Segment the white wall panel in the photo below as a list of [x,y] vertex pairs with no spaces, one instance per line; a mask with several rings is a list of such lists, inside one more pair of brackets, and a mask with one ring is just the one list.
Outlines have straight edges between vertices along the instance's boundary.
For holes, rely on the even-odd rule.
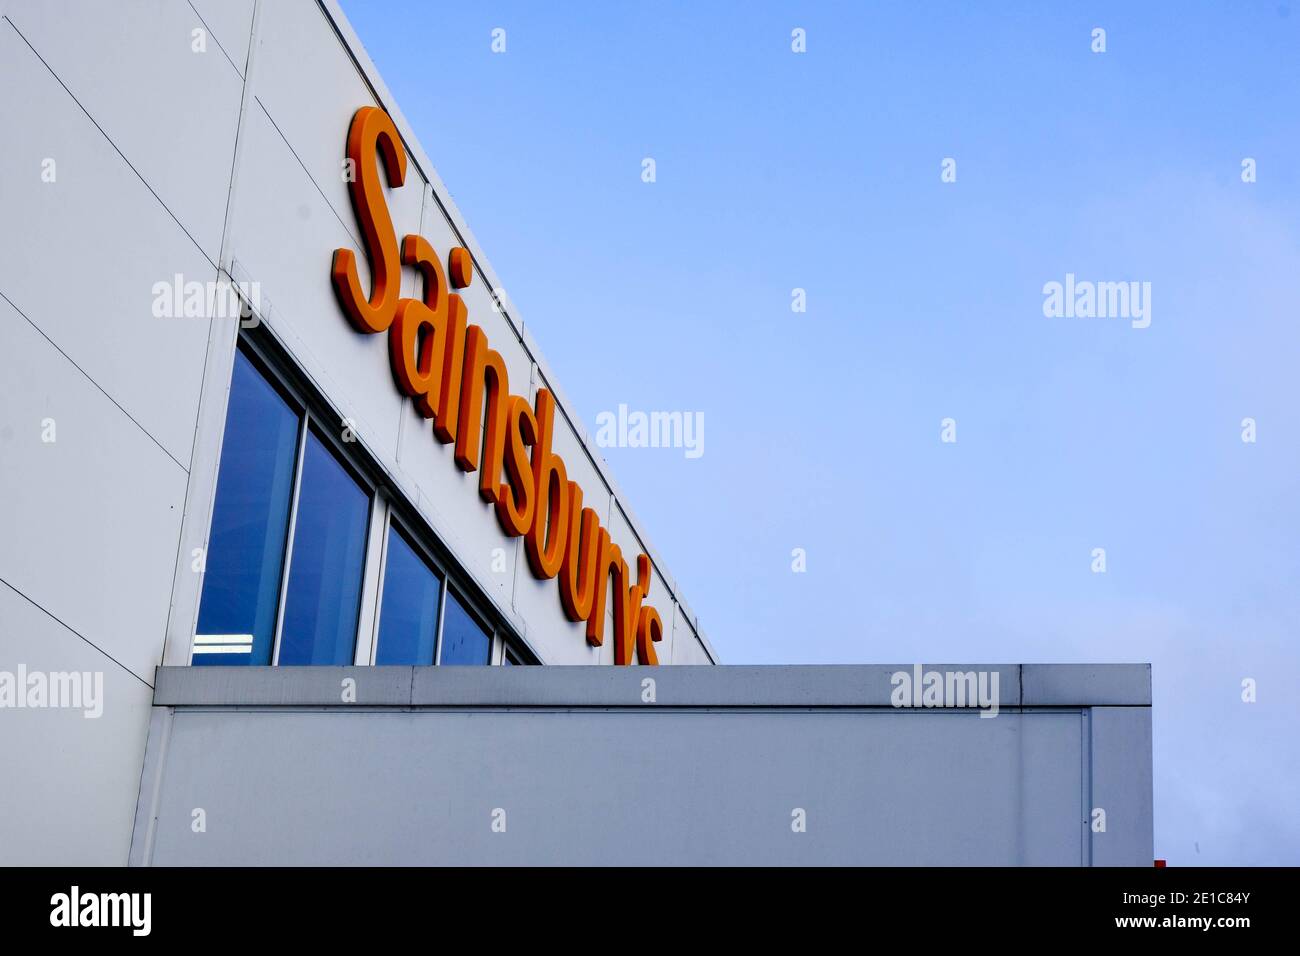
[[[335,248],[352,246],[352,236],[305,172],[265,112],[255,105],[246,117],[245,138],[232,223],[232,251],[240,275],[259,283],[262,300],[270,303],[269,324],[339,412],[356,420],[358,434],[367,447],[391,467],[396,459],[401,398],[392,381],[386,336],[357,334],[344,316],[331,284],[330,266]],[[411,191],[418,201],[422,190],[417,181]],[[342,132],[335,150],[341,150]]]
[[208,29],[242,76],[245,72],[254,8],[254,0],[190,0],[193,6]]
[[1098,808],[1106,811],[1106,831],[1093,833],[1089,827],[1092,864],[1099,866],[1150,866],[1154,853],[1151,707],[1093,707],[1091,722],[1091,747],[1094,757],[1089,810]]
[[[1083,795],[1085,770],[1081,752],[1085,717],[1080,711],[1035,711],[1032,718],[1018,722],[1020,741],[1020,764],[1022,768],[1041,767],[1045,772],[1021,772],[1017,797],[1019,806],[1020,860],[1024,865],[1049,866],[1062,862],[1088,864],[1084,848],[1086,820],[1042,812],[1045,807],[1068,806]],[[1104,756],[1094,751],[1090,756],[1094,762]],[[1091,715],[1101,713],[1106,708],[1092,708]]]
[[[151,684],[162,651],[187,473],[7,303],[0,300],[0,485],[0,501],[6,502],[0,527],[0,578]],[[44,442],[46,418],[54,421],[53,442]]]
[[[203,281],[215,278],[215,270],[10,26],[0,22],[0,88],[13,92],[0,96],[0,126],[10,133],[0,154],[0,181],[5,182],[5,228],[0,231],[0,290],[179,462],[189,464],[208,329],[206,320],[153,317],[153,285],[178,273]],[[41,181],[42,159],[55,158],[55,182]]]
[[[433,707],[367,714],[292,708],[178,708],[171,729],[150,855],[140,846],[136,859],[155,865],[296,864],[519,865],[1078,865],[1083,796],[1069,773],[1083,762],[1077,721],[1039,713],[1009,713],[988,721],[969,711],[828,710],[643,706],[629,686],[631,708],[590,708],[585,701],[515,710]],[[192,839],[189,813],[200,802],[213,818],[241,821],[229,839]],[[657,693],[661,703],[677,700],[674,675],[659,671]],[[508,808],[506,836],[480,823],[497,807]],[[791,833],[792,807],[806,810],[807,832]],[[528,673],[551,688],[568,675]],[[1024,728],[1032,723],[1035,745],[1024,749]],[[1049,832],[1059,837],[1049,845],[1035,838]],[[302,754],[329,754],[331,759],[299,759]]]
[[202,576],[194,567],[193,556],[209,544],[210,521],[214,504],[221,452],[224,447],[224,430],[238,334],[236,323],[213,323],[209,329],[210,335],[207,361],[204,367],[200,411],[186,494],[180,540],[177,551],[170,611],[163,654],[165,664],[188,664],[199,612]]
[[234,150],[242,87],[240,76],[216,45],[208,42],[206,52],[193,51],[192,31],[203,24],[185,0],[133,0],[129,3],[106,3],[99,0],[61,0],[22,6],[9,14],[19,31],[215,264],[218,257]]
[[699,639],[694,627],[683,612],[681,605],[677,605],[674,610],[672,655],[671,660],[673,664],[711,664],[712,662]]
[[0,789],[0,865],[124,866],[127,862],[153,690],[6,586],[0,584],[0,669],[16,675],[20,665],[31,672],[102,672],[102,715],[88,719],[82,710],[55,708],[0,710],[0,749],[5,763],[5,784]]
[[[341,170],[347,132],[354,113],[362,106],[377,105],[372,93],[315,0],[278,0],[264,4],[259,15],[254,89],[258,98],[319,189],[353,235],[352,245],[359,250],[361,239]],[[424,188],[408,157],[407,184],[390,194],[390,207],[398,237],[418,230]]]

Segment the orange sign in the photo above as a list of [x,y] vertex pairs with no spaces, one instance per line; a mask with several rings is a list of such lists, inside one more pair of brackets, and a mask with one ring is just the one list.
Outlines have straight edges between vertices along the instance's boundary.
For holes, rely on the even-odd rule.
[[[557,410],[552,393],[539,388],[534,405],[510,392],[506,364],[479,326],[468,324],[467,306],[454,290],[469,287],[474,275],[470,252],[461,246],[449,250],[446,270],[429,242],[419,235],[404,236],[399,246],[380,177],[380,157],[390,189],[403,186],[407,159],[398,131],[386,111],[369,105],[356,111],[347,136],[346,155],[356,171],[348,189],[363,236],[372,280],[369,295],[363,290],[352,249],[335,249],[331,273],[334,288],[346,317],[360,334],[388,334],[390,363],[395,382],[424,418],[432,420],[432,433],[442,444],[454,444],[454,461],[463,472],[480,471],[479,496],[494,507],[499,524],[509,537],[522,536],[530,569],[537,579],[557,578],[561,605],[569,621],[586,621],[586,641],[593,646],[603,645],[608,586],[612,579],[615,662],[621,665],[633,663],[658,664],[655,644],[663,639],[663,623],[657,610],[645,602],[652,581],[648,555],[636,555],[634,583],[628,563],[592,508],[584,508],[582,488],[568,479],[563,458],[550,448]],[[424,282],[422,299],[400,298],[401,266],[415,267]]]

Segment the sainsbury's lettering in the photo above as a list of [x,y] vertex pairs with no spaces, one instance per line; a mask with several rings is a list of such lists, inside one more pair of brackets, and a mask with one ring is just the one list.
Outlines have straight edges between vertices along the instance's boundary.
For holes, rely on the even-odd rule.
[[[348,187],[363,239],[372,283],[368,294],[362,285],[354,251],[343,248],[334,251],[330,277],[342,310],[354,328],[362,334],[388,333],[390,366],[396,386],[432,424],[432,433],[440,443],[454,445],[454,461],[463,472],[479,471],[479,496],[493,507],[505,535],[523,538],[530,571],[540,581],[558,577],[559,601],[568,621],[583,622],[588,645],[603,646],[609,582],[613,591],[613,645],[616,664],[658,664],[656,644],[663,640],[663,621],[655,608],[647,603],[652,576],[648,555],[635,555],[636,581],[620,546],[613,542],[593,509],[584,507],[581,486],[570,480],[562,457],[551,448],[558,408],[549,389],[538,389],[534,403],[510,393],[507,366],[480,326],[469,324],[466,303],[453,289],[467,289],[473,280],[473,259],[463,246],[449,249],[445,271],[433,245],[420,235],[396,236],[380,175],[380,159],[390,189],[402,187],[408,161],[399,134],[388,113],[370,105],[355,112],[346,140],[346,157],[356,172]],[[402,298],[399,293],[402,266],[415,268],[424,286],[420,299]]]

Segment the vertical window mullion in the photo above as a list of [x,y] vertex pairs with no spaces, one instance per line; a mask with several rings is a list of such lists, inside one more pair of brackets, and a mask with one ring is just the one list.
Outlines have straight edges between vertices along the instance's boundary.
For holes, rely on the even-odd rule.
[[384,579],[387,569],[388,542],[392,511],[391,506],[377,490],[372,497],[372,511],[370,525],[370,539],[367,550],[365,579],[356,651],[355,663],[359,665],[373,665],[377,654]]
[[275,634],[271,661],[272,665],[278,665],[286,599],[288,589],[297,519],[298,506],[304,462],[306,437],[309,429],[309,416],[304,410],[300,416],[298,441],[294,483],[291,499],[288,533],[280,585]]
[[442,579],[439,602],[435,643],[434,664],[440,664],[441,660],[443,640],[443,627],[449,591],[448,592],[450,574],[444,574]]

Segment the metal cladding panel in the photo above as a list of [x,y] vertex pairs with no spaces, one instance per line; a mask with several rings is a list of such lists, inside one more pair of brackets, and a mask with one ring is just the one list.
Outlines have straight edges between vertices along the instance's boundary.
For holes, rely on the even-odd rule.
[[185,471],[66,357],[4,301],[0,300],[0,495],[5,504],[0,539],[0,579],[148,682],[161,658],[187,477]]
[[1147,705],[1151,703],[1151,678],[1149,665],[1113,664],[1027,664],[1022,667],[1023,690],[1026,700],[1039,705],[1051,705],[1065,702],[1093,705],[1137,704]]
[[[1150,724],[1147,706],[1020,707],[1020,665],[930,665],[926,669],[999,674],[1000,709],[891,707],[892,677],[909,665],[677,668],[655,671],[602,667],[500,668],[401,668],[161,669],[155,701],[167,744],[141,802],[157,822],[136,831],[131,859],[156,865],[251,864],[653,865],[714,864],[1076,865],[1150,862]],[[1141,697],[1143,665],[1128,665],[1085,679],[1112,698]],[[1089,832],[1089,807],[1104,798],[1112,824],[1105,834]],[[207,833],[193,833],[190,812],[198,805],[207,811]],[[339,692],[355,673],[354,697],[340,705]]]
[[[242,78],[219,46],[193,34],[204,23],[185,0],[135,0],[128,6],[96,0],[60,0],[47,3],[21,3],[8,12],[13,24],[122,156],[138,173],[214,265],[219,254],[239,116]],[[68,181],[75,177],[75,166],[67,166]]]
[[[8,22],[0,22],[0,89],[23,92],[0,95],[0,125],[11,133],[0,155],[0,178],[5,184],[5,229],[0,230],[0,292],[106,395],[183,467],[188,467],[193,443],[209,322],[196,318],[157,318],[153,313],[156,283],[172,283],[176,273],[201,283],[216,280],[216,270],[124,159]],[[42,179],[43,162],[52,161],[53,182]]]
[[[376,667],[372,668],[287,667],[265,668],[229,667],[164,667],[157,669],[155,705],[164,706],[269,705],[287,707],[339,704],[339,681],[352,676],[369,690],[355,701],[356,706],[369,707],[408,703],[414,707],[621,707],[642,705],[643,681],[649,677],[657,682],[656,705],[678,707],[802,708],[823,707],[892,707],[896,675],[910,672],[914,665],[734,665],[717,668],[675,668],[656,671],[596,666],[545,668]],[[997,705],[1002,709],[1021,707],[1018,689],[1019,665],[927,665],[926,671],[979,672],[998,679]],[[409,697],[401,697],[403,680],[409,685]]]
[[695,626],[690,619],[685,607],[680,604],[674,607],[672,649],[671,663],[676,664],[709,664],[713,663],[698,636]]
[[198,14],[203,24],[242,77],[245,73],[255,5],[254,0],[190,0],[192,7]]
[[[1154,855],[1152,731],[1150,707],[1093,707],[1091,744],[1094,770],[1089,814],[1093,860],[1094,865],[1121,866],[1149,866]],[[1099,809],[1105,812],[1105,830],[1097,830],[1094,813]]]
[[5,760],[5,784],[0,789],[0,866],[23,865],[121,866],[127,861],[152,698],[151,688],[90,643],[97,638],[93,631],[81,638],[10,587],[0,584],[0,672],[16,675],[25,673],[100,675],[98,699],[81,698],[89,707],[6,708],[0,712],[0,748]]
[[[973,713],[832,712],[533,711],[317,713],[266,711],[177,713],[172,728],[152,852],[152,864],[586,864],[655,865],[678,864],[1079,864],[1081,857],[1080,716],[1017,714],[984,721]],[[205,807],[208,832],[192,833],[191,811]]]
[[[361,249],[360,231],[355,222],[347,183],[341,174],[345,139],[353,114],[362,106],[377,105],[373,93],[315,0],[276,0],[263,3],[259,12],[252,73],[255,94],[302,165],[299,171],[311,180],[334,211],[355,235],[354,248]],[[390,192],[390,205],[413,204],[413,214],[393,209],[393,221],[398,237],[418,230],[422,188],[409,178],[405,186]],[[325,259],[324,272],[328,279],[329,259]],[[413,164],[407,163],[408,175],[415,171]]]

